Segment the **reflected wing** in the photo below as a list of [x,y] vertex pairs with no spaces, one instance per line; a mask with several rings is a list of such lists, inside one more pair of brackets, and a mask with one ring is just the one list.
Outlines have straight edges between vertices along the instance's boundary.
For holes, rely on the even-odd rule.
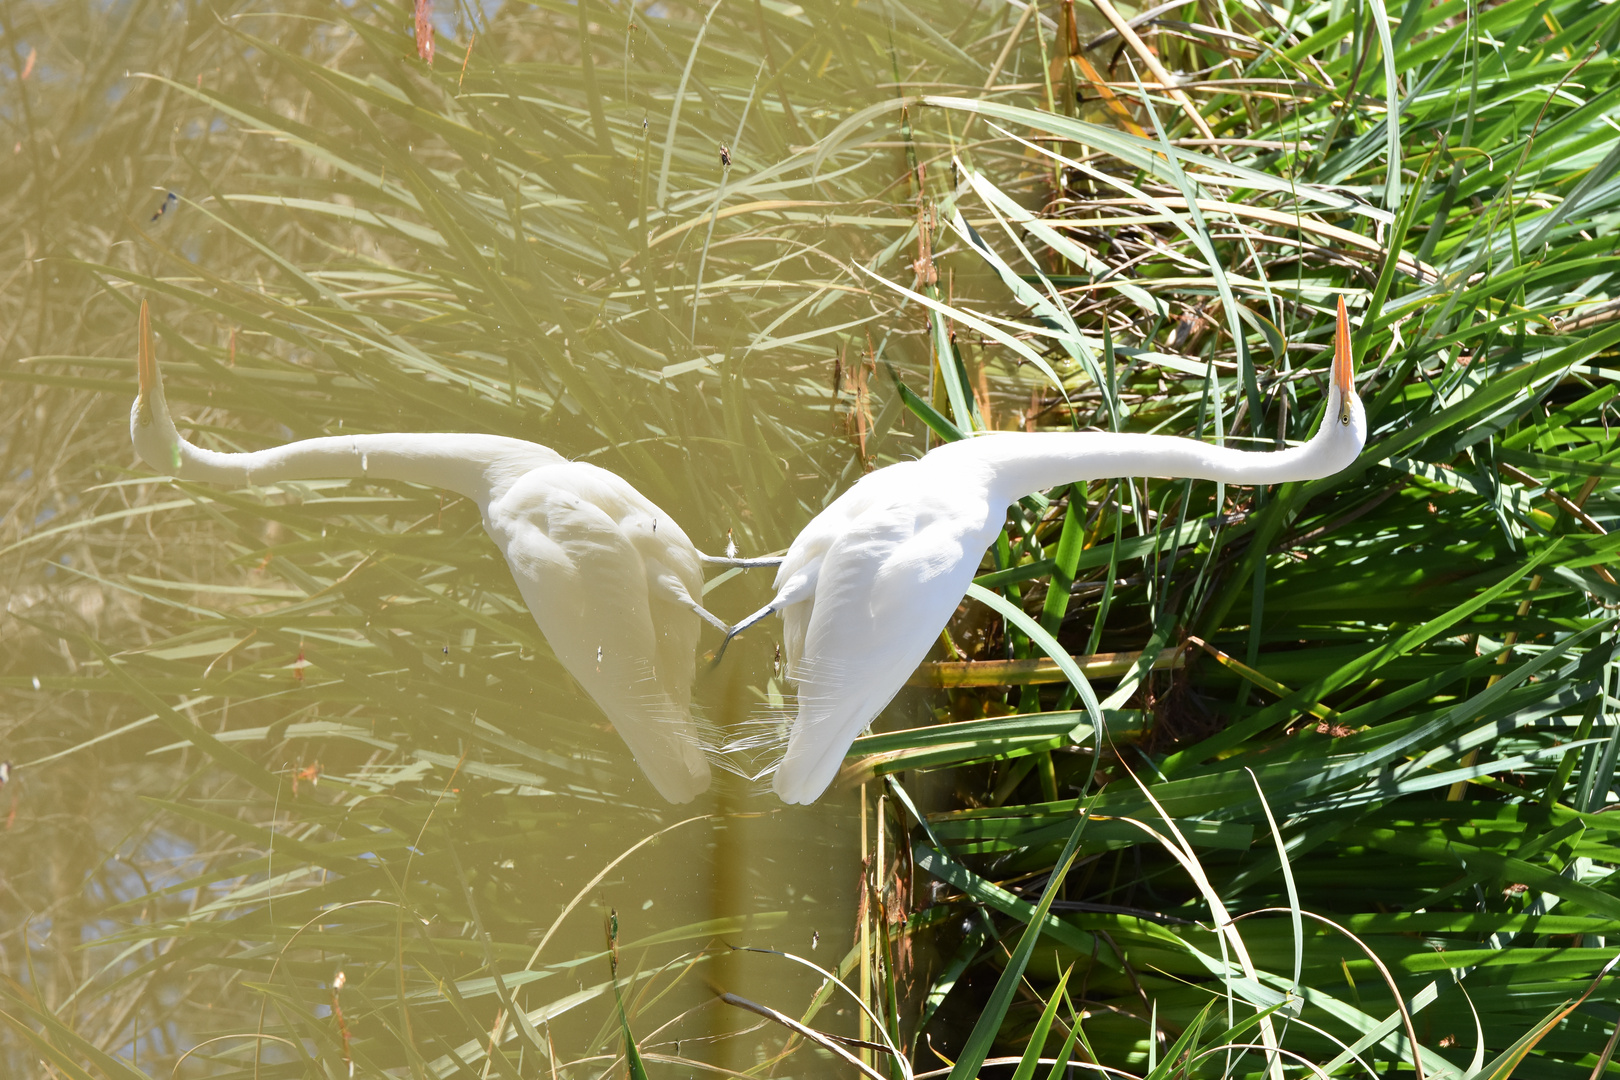
[[610,471],[582,462],[568,462],[546,472],[548,477],[611,520],[614,537],[626,541],[641,559],[654,643],[650,660],[659,685],[683,715],[688,716],[701,624],[693,615],[693,606],[701,601],[704,581],[698,554],[692,542],[674,519],[626,481]]
[[961,599],[1000,520],[991,521],[986,500],[966,491],[950,496],[929,498],[920,510],[915,504],[869,509],[829,549],[822,563],[797,672],[799,703],[786,754],[776,773],[774,789],[786,803],[809,803],[835,778],[849,745],[898,692],[927,653]]
[[566,479],[567,470],[541,469],[522,479],[489,508],[486,524],[502,550],[529,609],[559,660],[606,714],[660,794],[672,802],[687,802],[709,786],[709,770],[689,708],[692,660],[699,630],[695,613],[649,597],[649,568],[617,519],[558,479]]

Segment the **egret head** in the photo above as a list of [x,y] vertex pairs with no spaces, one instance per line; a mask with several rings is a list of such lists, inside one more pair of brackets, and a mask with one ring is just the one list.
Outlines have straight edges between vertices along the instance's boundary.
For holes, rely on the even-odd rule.
[[150,467],[172,474],[180,469],[180,439],[167,410],[161,379],[156,362],[147,301],[142,300],[138,328],[138,392],[131,411],[131,437],[137,453]]
[[1340,296],[1337,303],[1337,314],[1332,372],[1333,385],[1338,392],[1339,406],[1339,422],[1348,426],[1352,421],[1351,405],[1357,396],[1354,389],[1352,366],[1353,362],[1347,312],[1344,298]]
[[1328,409],[1319,435],[1337,444],[1342,443],[1351,460],[1358,454],[1366,439],[1366,421],[1363,406],[1355,389],[1353,377],[1353,359],[1348,316],[1343,296],[1338,298]]

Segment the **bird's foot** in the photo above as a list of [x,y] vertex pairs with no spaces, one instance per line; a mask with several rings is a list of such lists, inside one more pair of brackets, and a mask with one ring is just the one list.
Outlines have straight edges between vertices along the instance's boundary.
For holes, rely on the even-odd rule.
[[726,636],[710,664],[711,669],[718,666],[722,659],[724,654],[732,639],[745,630],[775,613],[775,607],[768,605],[744,619],[733,627],[726,628]]

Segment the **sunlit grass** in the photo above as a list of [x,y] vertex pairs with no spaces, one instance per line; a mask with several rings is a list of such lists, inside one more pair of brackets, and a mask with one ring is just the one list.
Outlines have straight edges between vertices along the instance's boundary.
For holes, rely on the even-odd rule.
[[[1,291],[7,514],[0,531],[13,618],[4,675],[16,814],[6,828],[8,1063],[101,1077],[181,1066],[181,1075],[584,1075],[710,1069],[883,1074],[1062,1076],[1068,1059],[1147,1076],[1331,1072],[1554,1077],[1602,1071],[1618,995],[1594,983],[1620,919],[1608,814],[1615,759],[1612,557],[1615,152],[1611,7],[1516,0],[1494,6],[1188,6],[1139,27],[1143,49],[1052,10],[962,8],[936,24],[873,4],[629,12],[597,4],[456,14],[423,66],[396,7],[191,21],[136,3],[109,16],[38,8],[17,28],[4,116],[19,143],[4,238],[19,270]],[[1021,502],[924,682],[947,687],[900,703],[848,763],[864,788],[859,915],[815,903],[721,911],[689,925],[596,939],[592,907],[670,825],[537,634],[468,504],[403,484],[301,484],[238,492],[148,482],[126,446],[134,305],[153,300],[174,404],[200,442],[241,449],[337,431],[480,430],[530,438],[620,472],[679,517],[702,549],[774,550],[863,471],[982,427],[1170,431],[1264,448],[1313,430],[1333,297],[1348,296],[1372,439],[1345,475],[1261,492],[1161,480],[1079,485]],[[765,647],[710,699],[720,724],[784,699]],[[868,1002],[870,1018],[803,965],[729,947],[824,940],[814,957]],[[747,828],[736,788],[688,830]],[[809,1031],[711,996],[705,980]]]

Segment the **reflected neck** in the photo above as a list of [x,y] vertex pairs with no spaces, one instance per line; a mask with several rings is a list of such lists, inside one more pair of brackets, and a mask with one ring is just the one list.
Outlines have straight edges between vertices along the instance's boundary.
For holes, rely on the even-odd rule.
[[482,508],[505,492],[518,478],[535,468],[563,463],[565,459],[545,446],[507,437],[461,433],[390,433],[316,438],[249,453],[223,453],[200,448],[181,438],[162,407],[144,413],[138,408],[132,426],[136,448],[147,464],[182,479],[234,485],[260,485],[289,480],[360,478],[399,480],[447,489],[477,501]]

